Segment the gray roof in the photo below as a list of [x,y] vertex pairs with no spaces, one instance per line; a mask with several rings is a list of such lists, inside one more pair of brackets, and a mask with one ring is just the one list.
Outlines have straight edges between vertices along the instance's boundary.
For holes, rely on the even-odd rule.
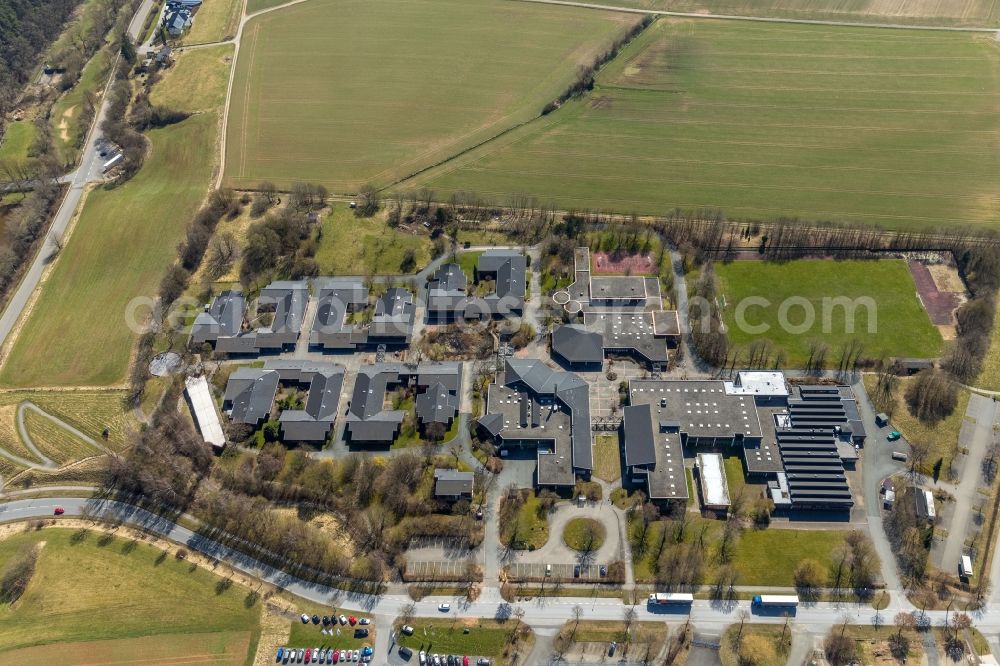
[[417,395],[415,402],[416,415],[424,423],[436,423],[449,424],[458,413],[458,397],[452,393],[441,383],[435,383],[424,392]]
[[[549,451],[540,447],[538,455],[538,482],[543,485],[573,485],[575,478],[574,470],[592,470],[593,463],[589,395],[589,385],[575,374],[550,368],[538,359],[507,358],[502,378],[490,386],[487,402],[487,415],[479,420],[479,424],[499,438],[515,441],[553,442],[553,450]],[[501,412],[501,419],[492,415]]]
[[503,316],[522,309],[526,292],[527,262],[526,258],[522,253],[512,250],[493,249],[482,252],[477,263],[477,274],[495,277],[495,293],[489,295],[482,300],[491,313]]
[[622,352],[630,354],[652,364],[665,364],[668,359],[666,344],[666,336],[662,336],[655,331],[652,312],[604,312],[602,313],[587,313],[584,317],[585,326],[589,331],[599,334],[605,351]]
[[346,421],[347,431],[352,441],[366,441],[390,443],[395,437],[397,430],[406,414],[400,410],[385,410],[383,406],[387,389],[400,381],[400,374],[407,372],[406,365],[392,363],[382,363],[359,368]]
[[370,340],[387,340],[397,343],[408,343],[411,339],[416,310],[412,293],[404,288],[395,287],[389,289],[376,301],[375,308],[368,334]]
[[468,279],[461,267],[457,264],[453,263],[448,263],[441,266],[431,277],[428,281],[427,287],[429,291],[437,290],[453,292],[460,291],[463,295],[467,287]]
[[464,495],[472,495],[474,488],[474,473],[448,469],[438,469],[434,471],[435,485],[435,496],[442,497],[456,497]]
[[269,414],[278,388],[279,376],[276,371],[256,368],[240,367],[231,374],[227,384],[223,402],[224,407],[229,406],[230,418],[236,422],[256,425]]
[[648,404],[632,405],[624,407],[623,412],[624,455],[626,466],[645,465],[651,465],[656,462],[652,415]]
[[283,410],[279,419],[282,425],[284,439],[303,441],[323,441],[332,429],[339,409],[339,404],[344,378],[344,366],[332,364],[321,364],[327,366],[322,368],[304,362],[300,377],[309,377],[308,396],[303,410]]
[[200,344],[204,342],[214,342],[221,337],[231,337],[236,335],[240,332],[246,307],[246,301],[242,293],[236,290],[227,290],[219,294],[212,302],[207,310],[198,314],[192,326],[191,341],[195,344]]
[[590,300],[645,300],[647,296],[644,277],[638,276],[616,276],[604,275],[596,276],[592,275],[590,281]]
[[588,364],[602,363],[604,356],[604,348],[602,335],[588,330],[583,325],[569,324],[555,329],[552,333],[552,352],[573,364],[583,363]]

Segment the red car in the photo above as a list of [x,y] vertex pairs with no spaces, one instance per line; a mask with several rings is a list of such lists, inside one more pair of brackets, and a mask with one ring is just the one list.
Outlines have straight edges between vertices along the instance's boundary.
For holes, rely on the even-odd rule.
[[353,616],[349,616],[348,621],[351,626],[355,626],[357,623],[357,619],[356,617],[352,615]]
[[306,648],[305,652],[304,661],[305,663],[309,663],[311,660],[311,649]]
[[64,513],[64,508],[60,506],[56,506],[54,509],[54,515],[63,515]]
[[332,653],[332,662],[336,664],[337,663],[339,662],[339,651],[337,650],[333,650]]

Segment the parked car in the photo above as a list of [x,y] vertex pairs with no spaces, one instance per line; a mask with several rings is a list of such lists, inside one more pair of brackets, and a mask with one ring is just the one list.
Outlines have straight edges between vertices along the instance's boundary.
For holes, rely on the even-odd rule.
[[348,621],[351,626],[355,626],[357,623],[357,618],[353,615],[348,617]]
[[337,664],[340,660],[340,656],[338,651],[336,650],[332,650],[332,663]]
[[401,632],[406,635],[408,636],[413,634],[414,633],[414,629],[412,626],[408,625],[403,625],[401,628]]
[[899,440],[901,437],[901,433],[898,431],[890,431],[887,436],[887,440],[891,442]]
[[311,660],[312,653],[311,649],[305,649],[304,660],[305,663],[309,663]]
[[359,650],[354,650],[352,654],[352,661],[357,662],[358,660],[359,662],[360,654]]
[[341,625],[346,625],[347,623],[347,618],[345,615],[341,614],[339,617],[339,621]]
[[53,511],[54,515],[63,515],[65,511],[63,507],[59,506],[56,506]]
[[358,620],[360,625],[369,625],[371,624],[371,620],[369,618],[365,618],[363,617]]
[[449,612],[450,610],[450,605],[451,604],[442,602],[438,605],[438,610],[442,612]]
[[368,629],[364,628],[356,628],[354,634],[355,638],[363,638],[368,637],[369,633]]
[[490,661],[488,658],[482,657],[480,658],[479,658],[477,662],[477,666],[490,666]]
[[304,624],[308,624],[310,620],[309,616],[306,614],[302,614],[300,618],[302,623]]
[[281,661],[284,656],[284,648],[280,647],[279,647],[277,651],[276,661]]
[[432,660],[433,666],[441,666],[442,662],[440,656],[436,654],[432,655]]
[[462,666],[470,666],[470,661],[468,656],[463,656]]
[[323,626],[329,626],[330,624],[330,617],[328,616],[323,616],[322,621]]
[[427,661],[426,651],[421,650],[418,655],[418,660],[420,665],[425,665]]
[[349,660],[349,658],[346,650],[341,650],[340,653],[340,660],[341,662],[345,662]]
[[405,646],[400,646],[398,650],[400,656],[404,659],[408,661],[412,658],[413,652],[409,647]]
[[312,617],[312,623],[318,625],[320,622],[320,618],[318,615],[314,614]]

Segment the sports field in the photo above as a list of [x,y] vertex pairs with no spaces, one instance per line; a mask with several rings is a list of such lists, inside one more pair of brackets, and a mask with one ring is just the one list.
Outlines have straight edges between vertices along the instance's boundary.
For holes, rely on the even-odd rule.
[[353,192],[366,182],[389,184],[534,117],[574,79],[578,65],[591,62],[597,53],[639,18],[633,15],[493,0],[413,0],[404,4],[364,0],[312,0],[250,20],[243,30],[226,140],[226,178],[232,186],[252,186],[266,179],[285,186],[296,180],[322,182],[334,192]]
[[[6,652],[31,646],[88,642],[75,648],[88,651],[90,663],[110,663],[131,644],[133,657],[158,657],[154,663],[216,663],[206,655],[231,653],[242,647],[242,654],[228,663],[242,663],[258,629],[261,602],[247,599],[247,590],[239,585],[217,586],[222,578],[144,543],[136,543],[123,536],[107,538],[98,533],[55,528],[14,534],[0,542],[0,563],[13,556],[24,543],[40,545],[36,571],[23,596],[14,605],[0,604],[0,663],[26,663]],[[23,656],[47,654],[46,662],[68,663],[53,650],[13,654]]]
[[993,0],[606,0],[598,4],[647,9],[732,15],[879,23],[992,27],[1000,25],[1000,6]]
[[586,97],[407,183],[432,187],[441,195],[462,190],[501,197],[514,193],[538,195],[565,208],[592,208],[658,214],[674,207],[720,209],[732,219],[770,219],[783,216],[900,228],[997,224],[1000,175],[1000,131],[994,110],[1000,99],[1000,44],[987,35],[660,19],[599,76],[596,88]]
[[[837,367],[841,345],[856,339],[863,344],[863,357],[878,358],[891,356],[929,358],[940,355],[943,344],[941,336],[917,298],[915,285],[905,262],[901,260],[862,261],[800,260],[787,262],[739,261],[715,265],[717,288],[731,345],[745,349],[754,340],[765,339],[786,352],[786,367],[803,367],[808,359],[811,342],[820,340],[828,346],[827,366]],[[854,317],[848,317],[848,309],[823,300],[842,298],[855,305]],[[868,298],[873,306],[874,321],[870,321],[869,310],[862,299]],[[744,326],[738,322],[737,313],[742,305]],[[829,313],[829,326],[824,326],[824,312]],[[854,333],[850,333],[848,323],[853,319]],[[814,322],[806,327],[810,311]],[[780,323],[783,319],[792,326],[784,327]],[[759,326],[766,326],[769,330],[754,330]],[[874,332],[869,332],[869,323],[874,324]]]
[[[132,180],[113,190],[98,189],[89,194],[78,221],[0,371],[0,385],[22,387],[51,386],[102,386],[123,382],[137,333],[125,321],[133,298],[154,298],[163,274],[176,257],[176,246],[207,192],[214,163],[219,120],[214,110],[192,116],[181,123],[147,133],[152,145],[143,168]],[[206,99],[221,97],[175,77],[159,82],[164,87],[153,96],[170,98],[175,109],[197,111],[205,109]],[[220,54],[231,52],[231,46],[191,52],[221,68],[227,67]],[[191,91],[187,101],[172,86]],[[225,76],[212,78],[224,91]],[[212,77],[212,73],[201,70],[203,76]]]

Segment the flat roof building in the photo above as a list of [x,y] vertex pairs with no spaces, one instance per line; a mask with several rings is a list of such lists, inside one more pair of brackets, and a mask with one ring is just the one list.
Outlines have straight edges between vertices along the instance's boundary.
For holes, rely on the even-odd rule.
[[471,498],[474,490],[474,473],[448,469],[436,469],[434,473],[435,485],[434,493],[435,497],[449,499]]
[[479,427],[495,439],[499,447],[532,447],[537,449],[537,484],[544,486],[574,486],[578,474],[589,477],[593,464],[589,393],[589,385],[575,374],[550,368],[538,359],[506,358],[503,370],[488,388],[485,415],[478,420]]
[[206,379],[203,375],[196,377],[190,377],[185,380],[185,388],[194,421],[204,441],[217,450],[222,449],[226,443],[224,432]]
[[701,491],[703,507],[711,510],[722,511],[727,511],[731,504],[725,470],[722,455],[715,453],[698,453],[697,458],[697,467],[699,475],[699,486]]
[[647,404],[625,406],[623,410],[623,432],[625,475],[631,482],[645,485],[647,495],[652,501],[687,500],[689,496],[680,435],[675,428],[654,418],[651,406]]

